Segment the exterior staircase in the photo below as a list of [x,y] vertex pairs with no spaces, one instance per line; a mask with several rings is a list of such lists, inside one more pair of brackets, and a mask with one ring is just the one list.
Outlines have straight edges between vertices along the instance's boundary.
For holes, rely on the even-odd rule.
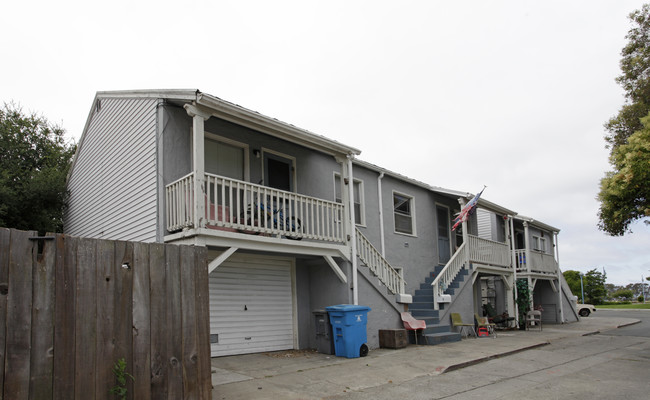
[[452,331],[449,320],[444,321],[440,321],[439,316],[446,313],[444,312],[453,302],[455,291],[460,288],[465,279],[470,276],[467,268],[461,269],[451,283],[444,292],[452,297],[452,303],[440,303],[438,310],[434,309],[433,296],[433,288],[431,284],[445,267],[441,265],[436,267],[415,292],[413,299],[413,303],[409,304],[409,311],[414,318],[426,321],[427,328],[418,337],[418,344],[434,345],[443,343],[461,341],[461,334]]

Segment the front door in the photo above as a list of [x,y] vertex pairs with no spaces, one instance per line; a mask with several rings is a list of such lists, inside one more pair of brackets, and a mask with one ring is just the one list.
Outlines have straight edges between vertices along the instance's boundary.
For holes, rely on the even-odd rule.
[[438,244],[439,264],[445,264],[449,261],[451,254],[450,247],[449,216],[449,208],[442,206],[436,206],[437,215],[438,237]]
[[293,160],[273,153],[265,152],[264,155],[264,162],[265,172],[264,170],[265,185],[274,188],[287,191],[293,191],[293,173],[294,171]]

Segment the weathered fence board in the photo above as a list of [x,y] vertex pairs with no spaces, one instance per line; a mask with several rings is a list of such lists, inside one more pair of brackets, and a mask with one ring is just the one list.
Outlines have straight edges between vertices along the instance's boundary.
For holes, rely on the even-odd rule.
[[[56,245],[55,240],[40,240],[37,248],[42,248],[42,253],[33,252],[33,289],[31,354],[30,369],[30,398],[38,399],[45,398],[51,395],[53,389],[52,385],[54,334],[54,306],[55,292],[54,282],[56,254]],[[32,334],[39,331],[41,334]]]
[[6,351],[6,335],[1,333],[6,331],[7,303],[8,276],[9,264],[9,251],[4,251],[9,249],[10,245],[10,230],[5,228],[0,228],[0,256],[0,399],[4,399],[4,372]]
[[51,239],[29,240],[35,233],[0,228],[0,399],[114,399],[109,390],[117,384],[111,370],[117,360],[124,358],[127,366],[126,371],[135,378],[127,381],[128,399],[211,399],[208,297],[207,249],[195,247],[100,240],[53,235]]
[[75,346],[76,284],[77,249],[79,238],[57,235],[56,242],[57,255],[56,259],[55,284],[55,314],[54,343],[55,349],[63,349],[67,351],[54,351],[54,360],[53,399],[65,399],[74,398],[75,380],[75,354],[74,350]]
[[[150,314],[151,305],[149,284],[150,280],[150,271],[149,267],[150,259],[149,250],[154,246],[149,246],[142,243],[135,243],[133,249],[133,327],[133,374],[135,382],[145,382],[151,380],[151,332],[150,327],[151,323]],[[135,385],[134,390],[134,399],[148,399],[153,398],[151,395],[151,385]]]
[[29,240],[29,236],[34,236],[34,232],[11,231],[8,279],[6,334],[6,348],[4,398],[9,399],[28,399],[29,390],[31,330],[31,312],[33,299],[32,292],[32,250],[35,243]]

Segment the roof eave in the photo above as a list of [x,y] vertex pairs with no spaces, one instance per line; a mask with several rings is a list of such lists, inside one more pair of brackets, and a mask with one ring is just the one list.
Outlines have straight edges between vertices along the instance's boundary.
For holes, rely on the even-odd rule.
[[345,155],[350,155],[355,156],[361,154],[360,150],[346,145],[278,120],[268,117],[256,112],[218,98],[205,93],[197,92],[196,97],[196,103],[204,107],[207,107],[214,116],[288,141],[319,151],[336,156]]

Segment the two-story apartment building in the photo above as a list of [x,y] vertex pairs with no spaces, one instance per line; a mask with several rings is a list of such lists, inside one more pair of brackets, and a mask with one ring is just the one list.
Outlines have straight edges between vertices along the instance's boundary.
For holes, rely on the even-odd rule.
[[[314,347],[315,329],[312,312],[338,303],[369,305],[368,340],[371,348],[378,346],[378,330],[401,327],[400,312],[406,309],[429,322],[428,336],[431,342],[460,339],[457,333],[450,332],[448,312],[457,310],[470,320],[482,300],[476,287],[488,277],[498,277],[505,285],[496,308],[514,314],[513,279],[522,266],[516,263],[512,232],[525,224],[546,229],[545,225],[527,219],[513,226],[516,213],[481,198],[477,206],[506,220],[494,238],[481,237],[476,214],[457,231],[451,231],[452,218],[473,195],[427,185],[357,159],[359,150],[195,90],[97,92],[69,176],[70,203],[65,222],[66,234],[87,237],[207,246],[210,256],[209,272],[211,348],[213,356]],[[530,275],[531,284],[544,285],[541,280],[554,281],[548,276]],[[549,305],[547,297],[538,300]]]

